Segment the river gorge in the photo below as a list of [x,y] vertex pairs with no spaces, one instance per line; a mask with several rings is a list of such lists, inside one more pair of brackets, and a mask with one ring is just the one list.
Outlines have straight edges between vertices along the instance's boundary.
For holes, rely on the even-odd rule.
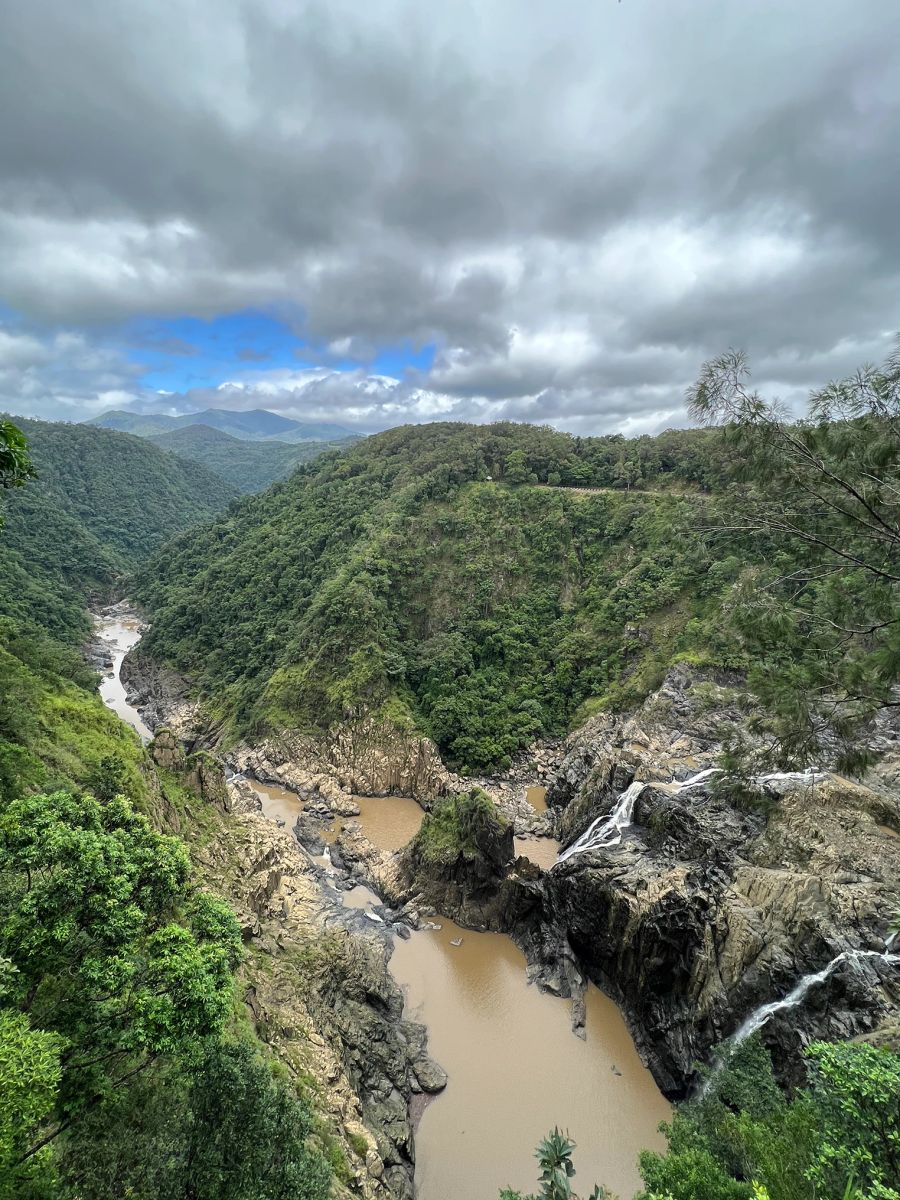
[[[417,1200],[446,1200],[448,1179],[458,1200],[491,1200],[504,1185],[529,1190],[535,1183],[534,1146],[555,1125],[569,1132],[578,1145],[577,1164],[581,1185],[600,1181],[624,1198],[638,1190],[637,1156],[641,1149],[664,1146],[658,1127],[671,1110],[637,1051],[617,1005],[592,984],[587,991],[584,1039],[573,1034],[570,1001],[540,991],[527,981],[525,955],[504,933],[470,932],[439,915],[405,939],[395,938],[390,961],[391,974],[403,990],[406,1015],[428,1028],[429,1052],[449,1075],[447,1087],[424,1106],[416,1128],[415,1184]],[[411,797],[352,797],[360,815],[336,820],[324,831],[326,843],[333,842],[344,822],[356,820],[366,838],[382,850],[397,851],[416,834],[425,812]],[[97,633],[112,648],[112,674],[103,679],[103,699],[144,738],[150,735],[142,713],[128,702],[119,675],[122,658],[139,640],[140,623],[132,615],[97,618]],[[291,827],[304,808],[300,796],[282,786],[251,780],[263,814],[269,821]],[[550,838],[517,838],[517,850],[548,866],[556,859],[558,845]],[[359,884],[341,893],[344,905],[366,911],[379,904],[379,896]],[[541,811],[544,788],[528,788],[528,801]],[[328,888],[326,858],[322,886]]]
[[[390,962],[392,974],[403,989],[407,1015],[428,1027],[429,1051],[449,1074],[448,1087],[425,1108],[416,1132],[416,1193],[420,1200],[445,1200],[447,1179],[452,1178],[458,1200],[484,1200],[506,1185],[527,1189],[534,1184],[533,1151],[538,1140],[555,1125],[566,1128],[579,1146],[578,1167],[581,1177],[604,1182],[620,1196],[630,1196],[639,1186],[636,1164],[640,1149],[663,1147],[657,1125],[669,1116],[669,1107],[637,1053],[617,1006],[593,986],[588,988],[585,1041],[572,1034],[570,1004],[527,983],[525,956],[505,934],[467,931],[439,914],[430,925],[395,943]],[[361,813],[345,820],[356,821],[368,840],[383,850],[397,851],[415,835],[425,813],[410,797],[353,797]],[[293,824],[303,807],[298,797],[282,787],[252,781],[267,816]],[[344,903],[368,907],[379,898],[359,884],[344,894]]]
[[[273,756],[272,747],[230,758],[234,790],[256,820],[282,839],[291,834],[324,926],[340,923],[389,955],[389,974],[402,992],[403,1018],[427,1029],[428,1052],[449,1078],[413,1090],[403,1101],[416,1142],[396,1134],[404,1171],[414,1172],[418,1200],[445,1200],[448,1179],[460,1200],[491,1200],[501,1187],[534,1188],[533,1146],[555,1124],[577,1142],[578,1191],[600,1182],[626,1200],[640,1188],[637,1153],[664,1145],[657,1126],[670,1112],[666,1096],[681,1097],[696,1081],[696,1064],[750,1024],[763,1032],[783,1079],[795,1079],[802,1046],[813,1037],[852,1037],[895,1028],[900,1005],[895,956],[886,953],[887,915],[897,906],[898,804],[874,775],[869,788],[826,773],[765,777],[766,807],[734,802],[713,786],[720,740],[715,721],[742,719],[721,687],[714,706],[698,704],[691,675],[675,672],[642,709],[627,717],[598,716],[566,741],[542,787],[499,781],[494,798],[516,821],[508,859],[473,889],[466,880],[398,881],[394,866],[423,821],[424,806],[410,795],[360,795],[342,765],[328,779]],[[103,698],[145,738],[146,716],[129,702],[118,676],[126,645],[136,646],[140,628],[128,614],[114,612],[98,630],[113,650]],[[251,856],[253,912],[289,911],[275,843]],[[366,1046],[356,1046],[351,1074],[366,1111]],[[899,757],[888,748],[880,769],[890,786]],[[373,1190],[371,1196],[407,1194],[396,1168],[388,1192]],[[405,926],[410,895],[421,911]],[[432,759],[426,759],[429,780],[441,779]],[[268,939],[252,917],[250,937]],[[260,826],[254,843],[270,845]]]

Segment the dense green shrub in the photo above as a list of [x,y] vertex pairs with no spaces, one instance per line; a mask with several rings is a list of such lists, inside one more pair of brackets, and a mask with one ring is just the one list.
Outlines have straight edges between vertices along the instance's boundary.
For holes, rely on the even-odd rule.
[[431,812],[426,813],[419,831],[409,846],[409,854],[426,866],[447,866],[462,860],[480,861],[492,852],[496,854],[509,834],[509,822],[487,795],[477,787],[468,792],[452,796],[437,803]]
[[641,1171],[648,1188],[644,1200],[842,1200],[886,1200],[900,1189],[900,1056],[866,1045],[813,1043],[808,1049],[809,1083],[788,1100],[774,1082],[769,1056],[756,1039],[742,1045],[711,1083],[701,1100],[681,1106],[666,1130],[670,1146],[665,1154],[646,1152],[641,1156]]

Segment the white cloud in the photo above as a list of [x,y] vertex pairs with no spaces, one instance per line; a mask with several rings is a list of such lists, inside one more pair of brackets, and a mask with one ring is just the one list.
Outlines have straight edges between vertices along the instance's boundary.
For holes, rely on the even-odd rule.
[[343,404],[358,423],[441,415],[525,415],[583,429],[681,419],[680,393],[704,358],[730,344],[747,346],[763,378],[800,394],[834,370],[851,368],[854,348],[882,348],[881,333],[900,326],[900,155],[900,9],[877,0],[665,4],[561,0],[552,7],[507,0],[425,7],[419,0],[296,0],[196,0],[189,7],[103,0],[31,0],[3,7],[0,36],[16,50],[0,76],[0,303],[36,325],[64,325],[72,342],[10,327],[0,345],[3,395],[36,412],[95,411],[101,394],[119,392],[150,404],[127,361],[103,348],[103,331],[133,315],[215,315],[250,307],[274,308],[333,356],[364,359],[387,345],[437,346],[435,367],[387,387],[325,372],[261,374],[224,383],[219,403]]

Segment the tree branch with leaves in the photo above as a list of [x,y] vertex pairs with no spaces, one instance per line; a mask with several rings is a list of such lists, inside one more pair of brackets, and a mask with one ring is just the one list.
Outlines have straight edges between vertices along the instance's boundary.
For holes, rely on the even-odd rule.
[[734,349],[706,363],[686,396],[691,416],[705,424],[722,424],[732,463],[731,513],[720,529],[731,538],[746,539],[757,564],[747,567],[735,586],[728,611],[751,659],[750,682],[768,712],[771,757],[783,765],[831,757],[847,768],[861,769],[870,758],[865,742],[874,715],[897,704],[894,689],[900,675],[900,353],[894,352],[880,368],[866,367],[847,380],[833,382],[811,396],[807,416],[795,420],[780,402],[765,399],[751,385],[746,355]]

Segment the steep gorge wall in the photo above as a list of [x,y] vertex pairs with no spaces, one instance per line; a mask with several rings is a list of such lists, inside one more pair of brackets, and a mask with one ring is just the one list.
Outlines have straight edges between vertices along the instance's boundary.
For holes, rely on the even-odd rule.
[[360,1196],[368,1200],[410,1200],[413,1194],[415,1097],[442,1089],[447,1077],[427,1055],[425,1027],[403,1019],[403,997],[388,971],[388,937],[341,905],[339,896],[324,885],[321,870],[291,835],[263,816],[250,790],[226,783],[222,764],[208,752],[189,753],[171,730],[159,729],[150,749],[156,763],[195,791],[200,807],[176,809],[161,789],[154,806],[160,824],[185,836],[204,884],[227,899],[238,916],[247,952],[239,989],[258,1034],[301,1087],[309,1091],[340,1162],[335,1196]]
[[[896,798],[827,773],[810,783],[774,779],[755,795],[712,782],[680,793],[664,784],[715,763],[725,726],[744,719],[729,689],[680,669],[671,673],[661,689],[631,718],[600,717],[572,737],[548,799],[563,810],[561,825],[569,841],[599,813],[607,812],[632,778],[658,782],[638,793],[632,825],[618,844],[575,855],[545,876],[545,920],[597,980],[624,1004],[635,1033],[664,1089],[677,1094],[715,1045],[730,1035],[756,1006],[785,994],[808,972],[818,970],[846,948],[884,949],[889,920],[900,906],[900,809]],[[885,963],[873,959],[862,966],[848,964],[786,1019],[772,1019],[763,1032],[789,1076],[803,1042],[812,1037],[848,1038],[895,1022],[900,1011],[900,975]]]
[[[754,792],[723,785],[714,776],[684,791],[671,784],[716,764],[726,727],[746,719],[728,679],[704,679],[679,667],[641,709],[629,716],[599,715],[569,739],[548,794],[565,842],[572,843],[595,819],[609,813],[633,780],[647,782],[637,790],[632,821],[619,840],[575,854],[546,873],[511,855],[489,878],[450,879],[407,860],[397,897],[419,894],[462,924],[507,931],[523,947],[537,983],[576,998],[585,973],[621,1003],[633,1034],[664,1092],[683,1096],[697,1068],[758,1006],[787,994],[801,978],[849,949],[883,950],[891,917],[900,907],[900,808],[895,794],[824,773],[809,781],[775,778]],[[762,1032],[785,1079],[796,1078],[802,1045],[814,1036],[837,1039],[888,1031],[900,1022],[900,974],[894,965],[872,957],[841,964],[825,984],[810,991],[801,1007],[769,1021]]]

